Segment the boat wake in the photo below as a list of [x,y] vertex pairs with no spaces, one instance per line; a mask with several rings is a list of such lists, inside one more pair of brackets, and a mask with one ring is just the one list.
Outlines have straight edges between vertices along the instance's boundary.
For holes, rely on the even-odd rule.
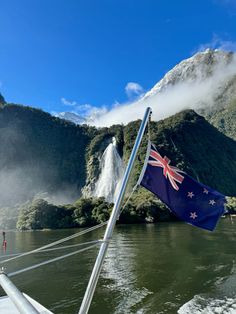
[[[134,247],[135,243],[127,239],[119,234],[120,235],[116,235],[115,240],[112,241],[107,254],[107,257],[104,263],[103,271],[101,277],[106,280],[106,287],[110,292],[115,292],[117,302],[115,311],[112,313],[116,314],[133,313],[137,313],[137,309],[141,306],[144,301],[152,292],[146,288],[138,285],[137,280],[135,273],[135,262],[136,256]],[[117,249],[118,246],[121,249]]]
[[221,299],[207,298],[204,297],[199,295],[195,295],[193,299],[186,303],[179,309],[177,313],[180,314],[236,314],[236,299],[234,298],[228,298],[226,297]]
[[[231,268],[229,276],[220,277],[215,281],[214,288],[212,292],[208,294],[203,294],[196,295],[189,301],[180,307],[177,313],[180,314],[236,314],[236,288],[235,284],[236,280],[236,266],[234,260]],[[223,265],[217,265],[214,271],[218,271],[223,269],[227,266]]]

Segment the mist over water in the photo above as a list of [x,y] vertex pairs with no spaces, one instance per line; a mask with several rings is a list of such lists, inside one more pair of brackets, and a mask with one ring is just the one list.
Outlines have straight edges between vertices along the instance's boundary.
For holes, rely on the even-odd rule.
[[[44,139],[43,134],[39,140],[35,134],[35,130],[32,126],[30,121],[27,121],[27,113],[23,113],[19,118],[6,113],[0,116],[0,209],[0,229],[15,229],[19,211],[23,204],[29,201],[32,202],[37,199],[44,199],[50,203],[58,204],[68,204],[73,202],[79,198],[80,194],[77,184],[68,180],[62,180],[60,165],[55,164],[53,155],[48,155],[50,144]],[[36,122],[35,129],[39,128]],[[15,114],[17,115],[18,112],[16,107]]]
[[100,164],[101,172],[97,182],[95,186],[94,197],[104,197],[109,202],[114,202],[117,195],[124,172],[124,166],[121,158],[117,150],[116,138],[112,137],[112,143],[109,144],[105,150],[102,156]]

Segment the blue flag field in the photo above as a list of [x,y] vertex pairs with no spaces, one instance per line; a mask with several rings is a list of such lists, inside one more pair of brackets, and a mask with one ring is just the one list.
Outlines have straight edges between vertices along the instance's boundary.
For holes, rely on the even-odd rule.
[[140,176],[139,184],[155,194],[160,200],[164,202],[177,217],[186,222],[195,226],[212,231],[215,227],[219,218],[220,218],[225,211],[224,206],[226,200],[224,195],[207,186],[200,183],[195,180],[182,171],[170,164],[171,162],[166,156],[162,157],[158,152],[156,148],[153,144],[149,143],[148,150],[143,170]]

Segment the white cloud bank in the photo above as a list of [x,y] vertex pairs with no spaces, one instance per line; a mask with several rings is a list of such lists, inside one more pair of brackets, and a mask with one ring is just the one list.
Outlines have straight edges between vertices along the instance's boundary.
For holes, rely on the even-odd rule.
[[146,107],[150,106],[153,110],[153,120],[159,120],[167,117],[185,109],[193,109],[195,110],[205,106],[214,106],[215,99],[224,86],[226,81],[236,75],[236,61],[235,58],[228,66],[222,63],[218,63],[213,70],[212,75],[204,80],[199,72],[199,77],[192,81],[187,81],[181,82],[169,87],[160,93],[154,94],[148,97],[144,97],[134,102],[117,105],[108,111],[96,118],[91,124],[98,127],[109,126],[113,124],[126,124],[131,121],[142,118]]
[[[224,102],[231,97],[232,92],[236,99],[236,91],[233,86],[227,90],[226,84],[229,79],[236,75],[236,59],[234,54],[232,61],[227,65],[226,58],[223,52],[217,54],[213,62],[209,54],[209,49],[199,54],[200,59],[194,57],[182,62],[178,65],[159,83],[159,87],[150,91],[144,95],[143,89],[138,83],[132,82],[127,83],[125,90],[129,97],[129,102],[121,104],[116,102],[111,108],[103,107],[96,107],[89,104],[80,105],[76,102],[61,98],[62,103],[74,109],[70,111],[86,118],[86,123],[99,127],[110,126],[114,124],[125,124],[143,117],[146,107],[150,106],[153,110],[152,119],[158,121],[185,109],[196,109],[215,106],[217,96],[224,94]],[[225,46],[236,47],[236,43],[223,41],[216,36],[212,41],[210,47]],[[159,88],[160,84],[164,84],[164,88]],[[168,80],[173,84],[175,85],[168,84]],[[202,44],[201,49],[206,47]],[[211,72],[210,76],[206,73]],[[136,96],[136,100],[135,98],[130,96]],[[206,63],[202,62],[204,59]]]
[[[70,112],[86,118],[90,118],[88,119],[93,120],[96,118],[94,117],[98,118],[102,115],[104,115],[107,111],[107,109],[103,106],[104,107],[99,107],[93,106],[89,104],[79,104],[75,101],[72,101],[68,100],[64,97],[62,97],[61,100],[62,104],[68,106],[73,107],[73,110],[70,110]],[[52,112],[53,115],[58,116],[58,113],[54,112]]]

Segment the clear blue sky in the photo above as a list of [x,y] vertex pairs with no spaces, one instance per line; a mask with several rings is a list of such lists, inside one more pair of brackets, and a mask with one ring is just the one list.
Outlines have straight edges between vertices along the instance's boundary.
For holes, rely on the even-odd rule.
[[0,0],[0,91],[8,102],[12,102],[30,105],[41,108],[47,111],[63,111],[72,109],[61,102],[61,98],[81,104],[90,104],[94,106],[110,106],[116,102],[127,102],[125,87],[128,82],[135,82],[141,85],[144,90],[149,90],[166,72],[183,59],[189,57],[202,47],[223,47],[236,50],[236,0],[200,0],[196,1],[186,0],[171,1],[163,0],[9,0]]

